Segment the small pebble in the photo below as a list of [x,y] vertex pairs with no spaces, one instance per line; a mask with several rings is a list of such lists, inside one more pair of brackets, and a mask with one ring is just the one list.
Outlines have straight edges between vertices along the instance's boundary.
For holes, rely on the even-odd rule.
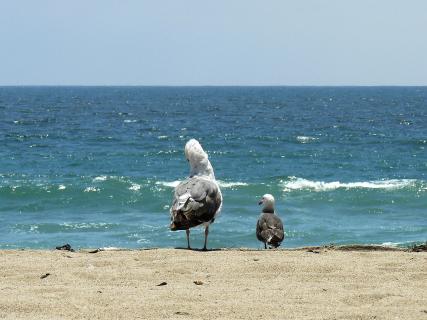
[[196,280],[195,282],[194,280],[194,284],[199,285],[203,285],[203,282],[199,280]]
[[161,282],[161,283],[156,286],[162,286],[167,285],[167,282]]

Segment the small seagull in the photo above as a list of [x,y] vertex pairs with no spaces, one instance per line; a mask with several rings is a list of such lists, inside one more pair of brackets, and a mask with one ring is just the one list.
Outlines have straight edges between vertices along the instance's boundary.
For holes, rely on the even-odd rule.
[[172,231],[179,230],[186,230],[188,249],[191,249],[189,240],[190,228],[201,225],[205,225],[205,240],[203,250],[207,250],[207,239],[209,231],[209,225],[213,222],[220,212],[222,205],[222,195],[218,184],[215,178],[212,166],[205,151],[197,140],[191,139],[185,144],[185,156],[190,165],[190,173],[188,178],[180,183],[175,189],[172,205],[170,210],[171,220],[170,228]]
[[267,249],[267,244],[270,248],[272,247],[276,248],[279,247],[284,238],[284,230],[282,221],[276,213],[274,207],[275,201],[274,197],[270,194],[266,194],[260,199],[259,205],[263,204],[262,212],[257,222],[256,231],[256,235],[258,240],[264,243],[265,249]]

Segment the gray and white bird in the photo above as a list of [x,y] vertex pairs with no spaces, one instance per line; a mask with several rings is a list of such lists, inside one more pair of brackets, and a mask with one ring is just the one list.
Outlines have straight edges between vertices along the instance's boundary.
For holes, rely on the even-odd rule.
[[256,229],[256,235],[258,240],[264,243],[265,250],[267,246],[276,248],[279,247],[284,238],[284,230],[282,221],[276,213],[274,207],[275,201],[274,197],[270,194],[265,194],[259,202],[259,205],[263,204],[262,212],[257,222]]
[[190,173],[188,178],[180,183],[175,189],[172,204],[170,211],[171,221],[170,228],[172,231],[181,230],[186,230],[188,249],[191,249],[189,236],[190,234],[190,228],[201,225],[205,226],[205,238],[203,250],[207,250],[207,239],[209,231],[209,225],[214,222],[221,210],[222,204],[222,195],[214,174],[213,168],[205,151],[197,140],[191,139],[185,144],[185,155],[190,167]]

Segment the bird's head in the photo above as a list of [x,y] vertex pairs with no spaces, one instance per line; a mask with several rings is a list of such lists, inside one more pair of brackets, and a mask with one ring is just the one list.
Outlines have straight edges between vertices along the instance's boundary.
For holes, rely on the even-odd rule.
[[262,203],[263,207],[263,211],[269,211],[274,212],[274,207],[275,201],[274,197],[270,194],[265,194],[260,200],[258,204],[261,205]]

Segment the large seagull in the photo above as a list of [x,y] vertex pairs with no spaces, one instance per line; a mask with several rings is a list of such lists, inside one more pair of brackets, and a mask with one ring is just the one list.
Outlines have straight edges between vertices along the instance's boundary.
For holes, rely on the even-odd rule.
[[207,250],[207,239],[209,231],[209,226],[215,219],[220,212],[222,205],[222,195],[218,184],[215,179],[213,168],[205,151],[197,140],[191,139],[185,144],[185,156],[190,165],[190,173],[188,178],[180,183],[175,189],[172,205],[170,210],[171,220],[170,228],[172,231],[179,230],[186,230],[188,249],[191,249],[189,236],[190,234],[190,228],[201,225],[205,225],[205,238],[203,250]]

